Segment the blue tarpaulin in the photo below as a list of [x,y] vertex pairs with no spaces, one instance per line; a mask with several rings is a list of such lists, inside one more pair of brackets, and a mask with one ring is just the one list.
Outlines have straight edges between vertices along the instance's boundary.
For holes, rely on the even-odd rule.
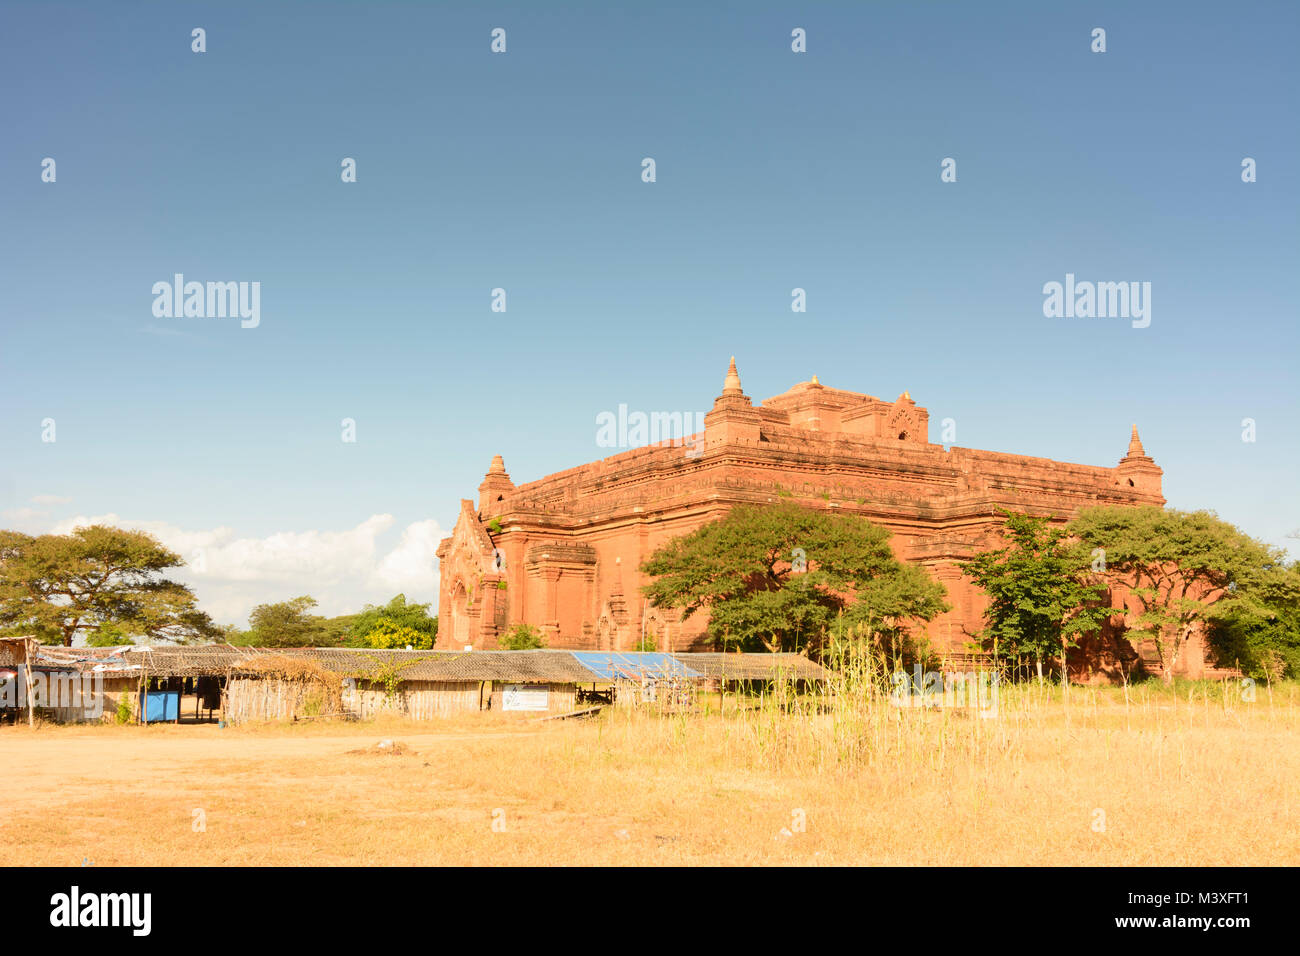
[[702,676],[668,653],[652,652],[623,652],[573,651],[573,656],[599,680],[632,680],[676,678],[692,678]]
[[143,711],[145,723],[176,721],[178,717],[180,696],[178,692],[148,692],[144,694],[145,704]]

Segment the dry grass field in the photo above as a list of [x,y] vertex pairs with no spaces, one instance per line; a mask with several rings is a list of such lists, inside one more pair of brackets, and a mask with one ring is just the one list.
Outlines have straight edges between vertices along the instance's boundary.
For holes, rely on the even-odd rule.
[[[1236,685],[1144,685],[1133,688],[1003,688],[997,718],[983,719],[964,710],[904,710],[879,701],[827,713],[783,713],[772,707],[722,714],[650,715],[617,709],[592,720],[538,722],[492,713],[420,725],[399,721],[248,727],[21,726],[1,728],[0,865],[594,864],[1293,865],[1300,861],[1300,690],[1295,683],[1259,688],[1254,702],[1243,701]],[[384,737],[399,742],[398,754],[373,749]]]

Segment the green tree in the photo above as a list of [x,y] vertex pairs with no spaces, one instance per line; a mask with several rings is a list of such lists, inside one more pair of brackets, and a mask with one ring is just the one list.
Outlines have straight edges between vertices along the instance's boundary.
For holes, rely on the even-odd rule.
[[929,621],[951,608],[944,598],[947,589],[932,580],[924,569],[913,564],[901,563],[891,573],[880,575],[849,605],[838,622],[846,632],[862,630],[881,639],[886,647],[898,647],[908,637],[907,622],[915,620]]
[[983,551],[961,565],[964,572],[989,595],[989,605],[985,614],[985,641],[998,656],[1034,660],[1040,682],[1043,674],[1043,659],[1059,656],[1063,682],[1068,678],[1068,652],[1083,634],[1095,632],[1116,612],[1106,603],[1107,592],[1104,584],[1093,579],[1088,548],[1071,539],[1067,529],[1046,519],[1003,510],[1005,547]]
[[520,623],[511,628],[503,635],[498,638],[498,648],[505,650],[521,650],[545,648],[546,646],[541,634],[535,627],[524,623]]
[[1285,676],[1300,677],[1300,562],[1272,569],[1262,575],[1234,606],[1215,616],[1211,622],[1210,643],[1218,660],[1237,664],[1247,676],[1277,680]]
[[656,579],[642,588],[653,606],[679,608],[685,618],[706,607],[710,616],[709,633],[716,643],[748,649],[820,649],[831,624],[841,613],[853,620],[897,628],[909,617],[927,621],[947,609],[944,586],[895,559],[888,542],[889,533],[863,518],[807,508],[789,501],[760,507],[738,505],[719,520],[703,525],[690,534],[669,540],[641,565],[642,572]]
[[1087,508],[1068,526],[1084,543],[1104,556],[1106,575],[1112,582],[1128,586],[1140,607],[1134,629],[1151,636],[1159,653],[1164,681],[1172,683],[1175,666],[1197,628],[1209,626],[1215,619],[1245,609],[1274,572],[1284,567],[1282,552],[1251,538],[1209,511],[1186,512],[1153,507],[1116,507]]
[[309,613],[318,603],[311,596],[301,596],[287,601],[256,606],[249,615],[249,630],[243,635],[245,643],[252,646],[285,647],[299,647],[324,646],[327,637],[322,618]]
[[438,630],[438,618],[429,613],[430,604],[418,604],[408,603],[404,594],[397,594],[384,606],[366,605],[362,611],[353,616],[347,627],[349,642],[362,646],[375,646],[368,641],[369,632],[381,626],[386,626],[411,629],[421,635],[420,640],[414,646],[432,648],[436,642]]
[[353,630],[358,614],[350,614],[327,618],[321,618],[319,623],[322,633],[322,639],[325,643],[324,646],[365,646],[364,641],[353,637]]
[[217,625],[214,637],[215,642],[239,646],[246,646],[250,644],[248,632],[232,624]]
[[104,647],[126,645],[134,643],[131,637],[121,625],[111,622],[105,622],[96,630],[87,634],[86,645],[92,647]]
[[69,534],[32,536],[13,531],[0,531],[0,634],[33,636],[42,643],[72,645],[79,634],[97,632],[106,624],[152,639],[181,642],[209,637],[215,632],[210,618],[198,609],[191,589],[163,576],[166,571],[183,566],[183,560],[146,532],[97,525],[77,528]]

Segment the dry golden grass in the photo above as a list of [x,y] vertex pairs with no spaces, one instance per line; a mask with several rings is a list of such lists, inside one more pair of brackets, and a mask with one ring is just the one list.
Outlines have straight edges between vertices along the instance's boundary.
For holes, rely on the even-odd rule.
[[[996,720],[954,710],[902,710],[876,700],[828,714],[783,714],[768,706],[743,713],[655,716],[618,709],[592,721],[534,722],[493,713],[419,724],[396,720],[222,729],[211,727],[0,727],[0,760],[6,771],[0,828],[0,864],[98,865],[609,864],[1293,865],[1300,862],[1300,691],[1295,684],[1260,689],[1252,704],[1224,685],[1201,684],[1169,690],[1153,685],[1123,689],[1003,688]],[[381,738],[400,742],[403,753],[374,752]],[[203,810],[204,829],[196,831],[194,810]]]

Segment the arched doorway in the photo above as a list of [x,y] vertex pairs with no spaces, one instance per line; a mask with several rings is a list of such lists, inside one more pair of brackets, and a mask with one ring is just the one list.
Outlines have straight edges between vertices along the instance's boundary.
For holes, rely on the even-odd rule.
[[604,651],[613,650],[613,625],[608,615],[602,615],[599,620],[596,627],[596,649]]
[[468,612],[468,595],[463,583],[458,583],[453,598],[453,639],[456,649],[460,649],[470,643],[470,624]]
[[644,614],[641,633],[636,636],[636,649],[641,649],[643,635],[645,649],[663,652],[670,650],[666,625],[659,610],[655,608],[648,608]]

